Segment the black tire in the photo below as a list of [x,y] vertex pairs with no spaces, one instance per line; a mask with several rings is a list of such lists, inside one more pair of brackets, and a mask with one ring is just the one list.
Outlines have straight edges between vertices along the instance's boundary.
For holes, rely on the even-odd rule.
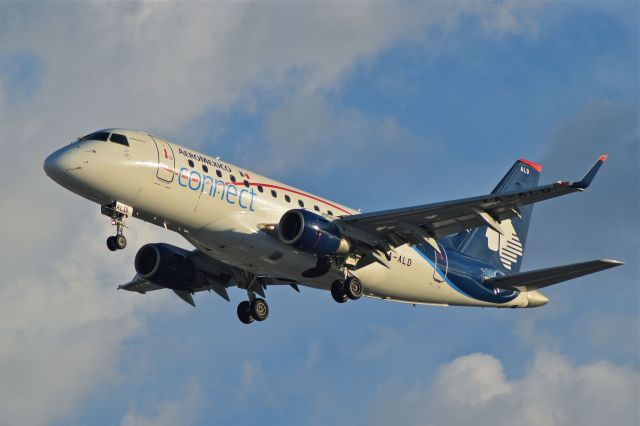
[[250,306],[251,316],[257,321],[263,321],[267,319],[269,312],[268,304],[265,300],[260,298],[255,298]]
[[116,245],[115,238],[114,236],[109,236],[111,237],[108,237],[106,242],[108,247],[110,251],[116,251],[117,249]]
[[124,249],[126,247],[127,243],[127,241],[124,235],[120,234],[113,237],[115,242],[115,247],[120,250]]
[[344,303],[348,301],[348,298],[344,290],[344,285],[341,281],[337,280],[332,284],[331,289],[331,294],[334,300],[338,303]]
[[363,292],[363,287],[361,281],[355,277],[351,277],[347,279],[344,287],[344,291],[347,297],[352,300],[357,300],[362,296]]
[[255,320],[254,319],[251,314],[250,309],[250,305],[249,301],[243,301],[238,305],[237,310],[237,314],[240,321],[245,324],[249,324],[253,322]]

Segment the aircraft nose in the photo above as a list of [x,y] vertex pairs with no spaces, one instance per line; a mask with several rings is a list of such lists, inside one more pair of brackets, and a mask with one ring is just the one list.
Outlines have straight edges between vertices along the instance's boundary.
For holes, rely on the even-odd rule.
[[538,307],[543,306],[547,304],[549,300],[545,295],[540,292],[536,290],[532,291],[527,292],[528,303],[527,307]]
[[53,178],[59,173],[63,172],[63,168],[62,159],[63,155],[60,150],[58,150],[46,157],[43,166],[45,173],[49,176]]
[[43,168],[46,174],[55,181],[60,183],[60,181],[64,179],[66,172],[74,168],[72,156],[67,147],[57,150],[44,159]]

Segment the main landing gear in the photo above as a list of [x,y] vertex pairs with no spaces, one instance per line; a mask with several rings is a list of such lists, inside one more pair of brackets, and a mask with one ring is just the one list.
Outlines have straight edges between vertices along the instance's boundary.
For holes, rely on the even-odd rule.
[[363,287],[361,282],[358,278],[354,277],[348,277],[345,281],[337,280],[332,284],[331,289],[331,294],[334,300],[339,303],[344,303],[350,300],[357,300],[362,296],[363,292]]
[[269,314],[269,308],[267,302],[263,299],[256,296],[257,293],[264,297],[264,288],[256,275],[248,272],[243,272],[240,276],[236,278],[238,283],[238,288],[243,288],[247,290],[248,300],[241,302],[237,308],[237,314],[240,321],[245,324],[249,324],[255,321],[262,321],[266,320]]
[[238,319],[245,324],[249,324],[254,321],[264,321],[268,316],[269,312],[268,303],[263,299],[255,297],[253,301],[243,301],[238,305],[237,309]]

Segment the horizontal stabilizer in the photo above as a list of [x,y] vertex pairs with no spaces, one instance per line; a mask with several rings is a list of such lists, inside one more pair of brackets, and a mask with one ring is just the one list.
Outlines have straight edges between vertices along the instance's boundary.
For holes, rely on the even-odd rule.
[[484,284],[494,288],[519,290],[520,291],[528,291],[535,290],[579,277],[614,267],[622,265],[623,262],[612,260],[595,260],[591,261],[537,270],[514,274],[494,277],[484,280]]

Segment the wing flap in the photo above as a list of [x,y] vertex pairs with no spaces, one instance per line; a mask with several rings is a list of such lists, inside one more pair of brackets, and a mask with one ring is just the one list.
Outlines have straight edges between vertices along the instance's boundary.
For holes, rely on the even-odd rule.
[[118,290],[119,289],[136,292],[144,294],[148,291],[152,291],[157,290],[164,288],[145,279],[136,274],[136,276],[128,283],[118,286]]
[[535,290],[579,277],[622,265],[623,262],[612,260],[594,260],[591,261],[537,270],[520,273],[489,278],[484,280],[484,284],[493,288],[508,289],[523,291],[528,291]]
[[195,307],[195,303],[191,293],[189,291],[183,290],[173,290],[176,295],[181,299],[192,306]]

